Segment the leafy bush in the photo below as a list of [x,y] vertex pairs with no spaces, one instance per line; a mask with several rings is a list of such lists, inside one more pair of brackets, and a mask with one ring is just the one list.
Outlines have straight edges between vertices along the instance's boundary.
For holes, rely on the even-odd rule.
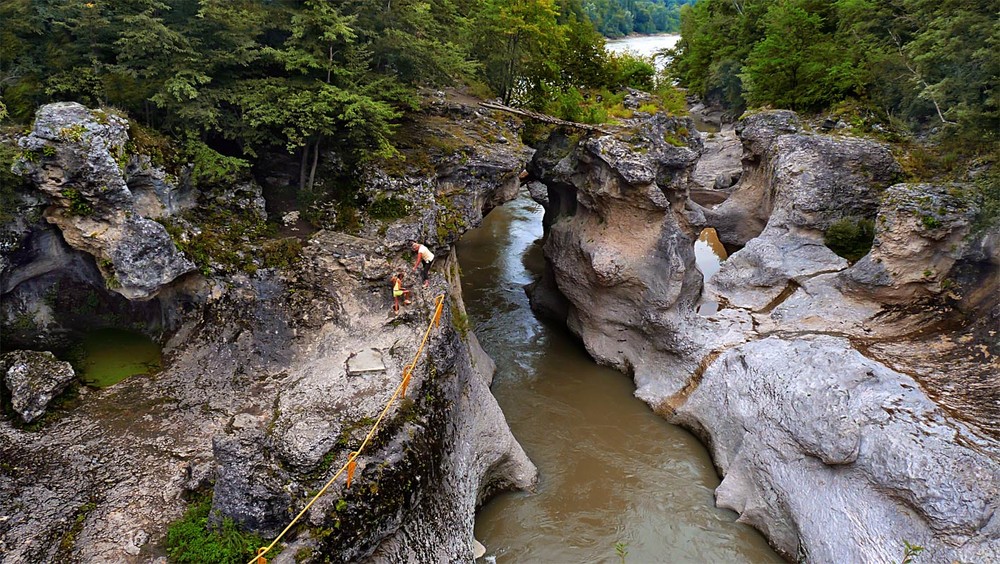
[[827,247],[840,256],[852,262],[859,260],[870,251],[874,237],[874,222],[868,219],[844,218],[833,223],[824,233],[824,241]]
[[235,182],[239,174],[248,168],[249,164],[246,160],[234,157],[225,156],[212,149],[206,144],[196,140],[189,140],[185,147],[185,156],[189,159],[193,166],[191,173],[192,180],[197,186],[218,185]]
[[392,196],[387,197],[381,195],[368,205],[367,210],[370,216],[377,219],[385,219],[390,220],[402,218],[409,214],[410,208],[410,204],[405,200]]
[[220,564],[242,564],[254,556],[258,547],[265,546],[265,542],[260,536],[241,532],[231,518],[224,518],[219,526],[213,526],[209,521],[212,499],[211,495],[206,495],[192,503],[182,518],[169,526],[166,541],[168,558],[170,562],[181,564],[200,564],[210,562]]
[[629,87],[645,91],[652,91],[654,87],[655,68],[650,60],[625,52],[623,53],[609,53],[606,67],[609,75],[608,86],[613,89]]

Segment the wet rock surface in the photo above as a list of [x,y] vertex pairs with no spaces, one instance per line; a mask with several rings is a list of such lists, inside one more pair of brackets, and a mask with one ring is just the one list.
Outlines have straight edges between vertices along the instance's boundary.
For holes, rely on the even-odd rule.
[[[958,201],[962,187],[895,184],[900,170],[885,145],[865,140],[805,132],[793,112],[767,111],[747,118],[736,128],[743,146],[742,173],[730,196],[713,209],[689,198],[692,182],[676,183],[692,174],[693,159],[666,175],[634,174],[641,156],[599,160],[580,156],[598,146],[615,146],[610,138],[573,145],[560,136],[539,149],[530,169],[548,188],[545,277],[530,290],[539,313],[552,312],[553,294],[567,300],[562,318],[597,360],[633,375],[638,396],[667,418],[692,429],[709,444],[724,480],[717,492],[718,504],[735,509],[789,558],[811,561],[892,561],[900,557],[903,539],[926,547],[930,560],[991,561],[1000,557],[998,477],[1000,469],[1000,412],[995,408],[999,384],[997,228],[971,234],[975,203]],[[844,217],[876,220],[876,242],[870,254],[853,266],[824,246],[823,232]],[[723,243],[739,246],[703,290],[690,248],[701,227],[715,226]],[[697,315],[696,305],[707,298],[722,304],[717,313]]]
[[0,379],[7,390],[12,408],[25,423],[31,423],[43,415],[50,401],[68,387],[75,380],[75,373],[70,363],[60,361],[50,352],[28,351],[23,350],[6,353],[0,356]]

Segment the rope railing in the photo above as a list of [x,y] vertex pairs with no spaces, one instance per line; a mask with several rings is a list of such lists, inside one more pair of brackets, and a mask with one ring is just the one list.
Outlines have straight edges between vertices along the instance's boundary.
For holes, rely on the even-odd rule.
[[402,379],[357,450],[350,453],[348,459],[332,478],[324,485],[269,545],[259,548],[256,556],[251,559],[247,564],[268,564],[265,555],[270,552],[326,491],[335,483],[338,478],[346,472],[346,487],[350,487],[356,465],[356,460],[374,436],[382,421],[396,400],[405,396],[407,387],[412,374],[427,342],[432,328],[439,325],[444,303],[445,295],[441,294],[435,300],[435,306],[434,313],[429,323],[412,362],[404,367]]

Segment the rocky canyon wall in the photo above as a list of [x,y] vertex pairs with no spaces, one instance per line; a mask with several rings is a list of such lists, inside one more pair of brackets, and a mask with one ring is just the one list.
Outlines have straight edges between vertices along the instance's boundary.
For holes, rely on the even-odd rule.
[[[68,103],[44,107],[22,146],[31,157],[19,165],[32,180],[49,227],[26,225],[17,254],[4,254],[4,308],[41,307],[45,300],[27,298],[50,291],[49,272],[83,264],[89,281],[133,304],[167,299],[188,305],[171,326],[162,371],[102,389],[79,388],[73,407],[31,429],[6,418],[0,424],[0,506],[8,509],[0,520],[0,553],[6,561],[162,562],[167,525],[181,516],[190,498],[212,493],[213,520],[229,518],[267,537],[276,534],[359,445],[395,389],[420,342],[438,296],[445,296],[443,315],[413,373],[406,398],[393,404],[371,446],[362,453],[350,490],[340,482],[312,508],[275,561],[345,560],[386,562],[471,560],[474,509],[491,491],[533,487],[536,471],[511,434],[489,389],[494,367],[468,329],[451,242],[482,219],[482,214],[516,194],[519,175],[531,154],[518,140],[518,122],[481,111],[465,97],[433,95],[413,135],[441,135],[444,125],[462,150],[428,151],[418,163],[386,172],[378,162],[366,173],[368,197],[410,201],[405,213],[387,220],[368,218],[351,234],[322,230],[301,241],[302,251],[285,266],[267,266],[268,246],[252,249],[259,267],[241,271],[210,267],[197,271],[157,219],[187,199],[183,188],[162,186],[163,174],[136,172],[142,157],[125,152],[128,129],[124,119]],[[437,255],[428,289],[410,277],[415,302],[393,316],[389,275],[411,268],[407,241],[412,238],[427,243]],[[250,196],[222,201],[241,213],[264,214],[260,190],[231,192]],[[217,194],[193,194],[197,207],[217,200]],[[81,277],[64,277],[65,284],[80,284]]]
[[[926,547],[929,561],[990,561],[1000,558],[1000,425],[998,342],[998,229],[974,230],[977,202],[966,185],[900,184],[901,172],[887,146],[872,141],[810,132],[792,112],[768,111],[746,118],[737,129],[743,148],[740,181],[712,208],[690,200],[691,172],[702,149],[691,122],[654,115],[630,120],[613,135],[575,140],[558,133],[536,155],[529,170],[545,187],[532,190],[545,207],[547,274],[528,291],[537,310],[564,320],[596,359],[633,375],[638,396],[669,420],[693,429],[710,447],[723,480],[716,493],[718,505],[739,511],[741,521],[755,525],[787,558],[821,562],[894,561],[902,554],[904,541]],[[824,231],[839,220],[875,222],[875,242],[869,255],[852,265],[824,245]],[[715,227],[722,241],[737,249],[703,287],[691,247],[703,227]],[[709,300],[719,304],[718,312],[699,316],[697,306]]]

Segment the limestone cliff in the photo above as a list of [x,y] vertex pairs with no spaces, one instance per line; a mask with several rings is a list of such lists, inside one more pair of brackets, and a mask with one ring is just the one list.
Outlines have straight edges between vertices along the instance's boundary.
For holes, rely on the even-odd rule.
[[[162,559],[166,525],[180,516],[192,491],[213,491],[216,516],[225,516],[265,535],[273,535],[344,462],[392,394],[429,321],[435,296],[446,295],[443,317],[413,375],[405,401],[394,404],[372,445],[363,452],[350,491],[339,484],[313,507],[278,562],[306,559],[397,561],[471,561],[474,508],[493,490],[531,487],[536,471],[512,436],[489,389],[494,367],[467,328],[455,260],[447,244],[480,221],[485,210],[509,197],[530,154],[517,140],[516,122],[494,119],[453,98],[439,100],[437,112],[458,112],[467,117],[452,130],[476,137],[488,131],[493,138],[457,157],[452,149],[431,157],[432,164],[455,157],[458,165],[414,171],[371,172],[373,178],[393,178],[402,185],[426,187],[425,200],[414,199],[403,216],[387,220],[368,218],[354,235],[322,230],[305,240],[299,257],[284,266],[213,274],[194,289],[200,294],[164,349],[166,368],[149,378],[132,378],[108,389],[82,391],[75,408],[34,431],[0,421],[0,506],[17,509],[0,520],[0,554],[18,561],[142,562]],[[411,235],[429,243],[437,255],[428,289],[414,289],[414,303],[394,317],[388,276],[408,269],[413,257],[402,247]],[[120,206],[100,203],[103,220],[127,222],[136,199],[125,198],[131,185],[122,184]],[[96,210],[102,193],[83,169],[72,176],[83,201]],[[70,217],[56,208],[46,212],[68,222],[54,225],[89,242],[77,216]],[[43,190],[55,176],[47,159],[29,168]],[[49,196],[57,207],[68,197],[52,182]],[[411,197],[405,190],[393,195],[368,184],[373,197]],[[53,140],[57,157],[76,138]],[[95,254],[103,257],[110,242],[101,240]],[[119,278],[133,263],[112,266]],[[87,112],[80,141],[92,130]]]

